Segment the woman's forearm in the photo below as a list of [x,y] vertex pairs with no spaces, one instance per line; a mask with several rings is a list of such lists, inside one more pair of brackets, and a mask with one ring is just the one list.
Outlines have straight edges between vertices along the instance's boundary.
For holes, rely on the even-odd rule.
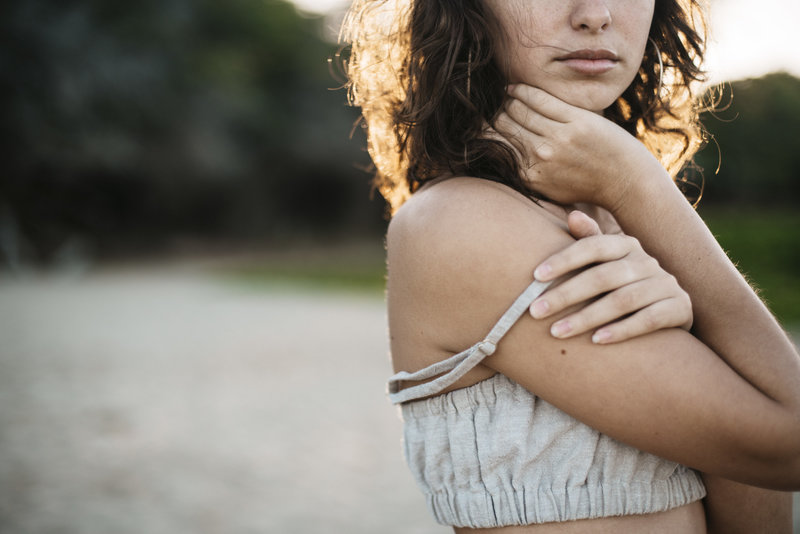
[[667,173],[654,161],[648,178],[632,182],[621,201],[609,207],[625,233],[637,238],[647,252],[659,260],[664,269],[673,274],[692,298],[695,322],[693,332],[731,367],[764,394],[796,414],[800,412],[800,361],[793,345],[775,319],[725,254],[699,216],[668,177]]

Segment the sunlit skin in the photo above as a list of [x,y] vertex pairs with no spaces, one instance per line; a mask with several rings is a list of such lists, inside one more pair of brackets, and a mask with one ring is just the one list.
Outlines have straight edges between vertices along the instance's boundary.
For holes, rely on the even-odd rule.
[[[636,9],[625,9],[621,2],[613,2],[613,10],[604,2],[580,2],[577,9],[568,2],[505,0],[488,0],[488,4],[506,29],[508,40],[502,52],[508,59],[509,82],[535,85],[567,102],[591,111],[600,111],[614,102],[633,79],[641,62],[653,13],[653,0],[637,0]],[[477,530],[481,532],[523,533],[532,532],[544,534],[595,532],[631,533],[651,529],[655,532],[705,533],[705,523],[701,503],[695,503],[662,513],[551,524]],[[479,366],[451,388],[465,387],[491,376],[493,370]],[[569,221],[573,236],[580,237],[598,234],[599,228],[580,229],[582,222]],[[402,358],[403,351],[393,350],[394,359]],[[456,529],[456,533],[476,532],[471,529]]]
[[593,0],[580,2],[541,0],[487,0],[487,4],[506,30],[506,41],[499,61],[507,67],[511,83],[524,83],[538,87],[570,104],[594,111],[600,111],[610,106],[633,80],[639,68],[647,42],[654,9],[654,0]]
[[[778,326],[669,179],[662,165],[634,138],[596,113],[612,104],[629,85],[641,63],[654,10],[654,0],[529,0],[486,0],[504,25],[508,38],[502,54],[512,83],[508,110],[496,130],[517,149],[523,163],[529,158],[543,170],[533,186],[565,205],[582,201],[591,215],[603,215],[624,229],[687,291],[699,321],[693,336],[681,329],[649,329],[650,334],[611,345],[597,345],[588,334],[556,341],[547,322],[524,316],[491,357],[450,387],[466,387],[500,372],[590,426],[638,448],[722,477],[779,489],[794,489],[800,479],[800,424],[800,359]],[[550,263],[555,277],[595,263],[611,261],[591,239],[582,239],[563,207],[545,202],[537,206],[502,184],[465,177],[442,179],[423,188],[395,213],[387,238],[389,274],[388,299],[394,370],[416,370],[443,359],[480,338],[529,280],[535,266]],[[481,530],[502,533],[704,533],[706,521],[700,501],[663,513]],[[785,503],[774,526],[762,512],[755,523],[737,514],[734,497],[726,497],[729,505],[721,515],[767,527],[769,532],[787,532]],[[563,320],[580,307],[561,308],[549,318]],[[558,287],[544,295],[554,300]]]
[[[599,114],[614,102],[631,83],[640,68],[654,12],[654,0],[586,0],[562,2],[543,0],[487,0],[486,4],[503,27],[505,36],[496,59],[504,66],[511,84],[509,99],[493,125],[502,133],[500,139],[513,145],[529,179],[546,170],[542,157],[549,152],[549,143],[533,129],[520,126],[533,115],[530,108],[519,99],[520,90],[514,88],[526,85],[538,88],[567,103]],[[537,318],[546,318],[572,304],[586,302],[607,292],[612,294],[553,325],[552,334],[560,337],[576,335],[619,319],[612,324],[595,331],[595,342],[614,342],[660,328],[674,327],[691,328],[693,320],[690,299],[674,280],[633,243],[633,247],[625,245],[617,255],[604,257],[602,266],[574,278],[549,299],[539,299],[532,311]],[[582,204],[581,208],[605,223],[604,233],[620,231],[615,224],[602,210]],[[598,282],[599,276],[608,279],[601,271],[616,273],[636,271],[625,279],[615,276],[616,285]],[[604,235],[604,249],[617,248],[618,241]],[[550,129],[554,124],[543,117],[537,117],[537,127]],[[533,187],[550,198],[557,198],[557,192],[541,188]],[[633,157],[625,148],[613,159]],[[572,231],[573,238],[588,237],[592,233]],[[612,303],[616,300],[629,300],[628,309]],[[553,307],[556,298],[569,293],[569,297]],[[620,129],[616,133],[628,138],[628,134]],[[631,317],[623,317],[637,310],[641,311]],[[601,151],[604,147],[589,147]],[[582,239],[576,247],[585,245]]]

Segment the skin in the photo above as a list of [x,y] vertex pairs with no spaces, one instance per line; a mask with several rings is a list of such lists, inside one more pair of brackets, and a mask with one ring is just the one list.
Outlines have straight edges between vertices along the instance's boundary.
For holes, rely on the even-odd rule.
[[[596,343],[586,334],[565,339],[551,337],[547,323],[529,316],[513,327],[494,355],[452,387],[464,387],[499,371],[582,421],[636,447],[691,466],[720,477],[786,490],[800,486],[800,360],[791,344],[654,159],[634,138],[590,110],[623,90],[624,77],[614,75],[577,85],[604,90],[583,94],[570,83],[560,95],[557,75],[543,92],[524,85],[511,88],[512,105],[494,128],[524,155],[537,163],[528,176],[537,189],[564,205],[582,203],[611,216],[684,288],[694,303],[696,338],[679,329],[661,330],[607,347]],[[479,340],[526,284],[534,267],[548,264],[551,272],[536,271],[541,278],[569,272],[600,253],[598,246],[575,247],[566,210],[554,205],[540,207],[502,185],[469,178],[453,178],[421,190],[396,213],[387,236],[389,270],[388,297],[393,360],[396,370],[415,370],[451,355]],[[569,34],[583,47],[597,44],[631,10],[619,2],[573,1],[543,12],[545,1],[526,2],[542,25]],[[706,531],[699,502],[669,512],[638,517],[647,524],[611,524],[609,519],[495,530],[506,532],[643,532]],[[528,82],[527,73],[558,72],[546,55],[528,57],[520,54],[519,81]],[[589,252],[578,259],[556,255],[567,250]],[[553,313],[552,318],[563,319],[571,310]],[[630,240],[619,250],[637,250]]]
[[[602,2],[595,1],[565,2],[506,0],[488,0],[487,5],[507,30],[507,37],[501,49],[501,62],[507,62],[510,81],[514,83],[533,83],[575,105],[599,113],[614,102],[624,88],[629,85],[637,73],[646,44],[654,7],[653,0]],[[582,274],[580,279],[568,282],[549,299],[539,299],[530,310],[535,318],[545,318],[574,304],[607,295],[599,301],[552,325],[551,331],[554,336],[565,338],[596,329],[592,340],[598,343],[613,343],[663,328],[680,327],[688,330],[692,324],[691,301],[678,283],[633,241],[607,234],[620,232],[613,221],[604,229],[588,230],[592,223],[578,221],[579,210],[570,226],[575,238],[592,237],[603,248],[616,251],[616,255],[599,258],[605,265]],[[571,52],[588,49],[609,51],[617,57],[612,69],[601,76],[589,75],[576,71],[560,58]],[[532,161],[513,135],[504,137],[514,145],[524,161]],[[602,221],[610,218],[593,206],[580,207]],[[509,105],[524,113],[527,107],[512,99]],[[606,273],[625,273],[627,277],[610,279]],[[546,152],[547,146],[539,142],[538,150]],[[504,115],[500,120],[509,122]]]
[[[553,288],[531,304],[531,315],[537,319],[545,319],[576,304],[583,303],[584,307],[551,325],[550,334],[563,339],[586,332],[602,325],[591,337],[594,343],[614,343],[663,328],[678,327],[689,330],[694,322],[690,297],[679,285],[674,277],[662,269],[656,260],[647,254],[635,239],[622,235],[616,227],[617,233],[604,235],[598,223],[582,211],[576,210],[568,214],[567,221],[570,234],[579,240],[567,249],[568,253],[575,254],[586,261],[573,267],[572,271],[582,271]],[[549,278],[544,271],[550,264],[546,262],[533,275],[540,279]],[[563,271],[558,276],[564,275],[571,271]]]
[[[791,532],[791,495],[733,482],[724,478],[706,473],[703,477],[709,494],[704,503],[710,532],[731,533],[761,532],[770,533]],[[595,116],[573,108],[545,94],[545,100],[539,100],[539,91],[532,88],[522,88],[521,92],[531,105],[530,111],[524,118],[535,124],[536,108],[553,117],[557,117],[571,128],[581,130],[590,138],[614,139],[613,124],[597,120]],[[612,182],[611,176],[621,172],[618,165],[604,167],[602,158],[594,158],[595,167],[576,172],[575,168],[581,155],[574,150],[574,146],[582,146],[581,142],[560,145],[554,138],[565,133],[554,133],[547,142],[560,149],[553,153],[566,158],[556,168],[562,165],[570,168],[569,177],[561,176],[561,195],[581,194],[587,196],[598,190],[596,181],[605,178]],[[537,269],[537,273],[549,271],[548,275],[538,276],[545,280],[560,276],[589,262],[601,261],[602,251],[584,240],[583,245],[574,246],[558,253],[543,262],[547,269]],[[695,307],[701,321],[706,321],[712,324],[719,322],[720,310],[703,306],[709,296],[704,290],[710,289],[708,277],[701,276],[700,281],[691,278],[703,270],[686,269],[685,261],[675,265],[676,274],[685,271],[685,278],[679,274],[682,283],[696,284],[697,289],[693,291],[687,286],[697,303]],[[638,198],[634,203],[641,210],[637,215],[637,210],[620,203],[618,198],[613,200],[609,198],[606,202],[618,203],[618,212],[639,217],[639,223],[648,222],[652,226],[652,212],[648,206],[656,205],[655,199]],[[711,345],[728,351],[729,336],[720,336],[718,329],[701,327],[694,330],[698,338]],[[719,248],[704,227],[693,230],[699,233],[701,243],[720,254]],[[549,173],[530,174],[540,187],[549,187]],[[654,159],[644,150],[644,163],[649,158],[652,171],[656,176],[665,174],[662,168],[656,169]],[[688,224],[703,225],[692,211]],[[665,253],[668,248],[662,236],[653,246],[659,245]],[[631,151],[641,150],[634,139],[628,138]],[[676,207],[679,212],[686,211],[686,205],[675,198]],[[641,191],[629,190],[623,183],[622,190],[638,195]],[[689,247],[690,243],[672,243],[677,247]],[[784,337],[780,331],[775,332],[773,319],[773,336]],[[731,265],[725,266],[720,257],[716,259],[730,272]],[[744,280],[734,277],[732,281],[741,285]],[[739,310],[731,310],[731,315],[742,316]],[[767,314],[759,314],[761,320],[772,317]],[[662,187],[665,181],[650,183]],[[646,200],[652,204],[637,204]],[[601,128],[596,130],[586,124]],[[637,172],[632,167],[629,172]],[[543,163],[552,164],[552,160]],[[648,185],[646,181],[639,185]],[[749,298],[754,297],[750,291]]]
[[[654,0],[574,0],[554,2],[549,0],[486,0],[486,4],[506,30],[506,41],[502,47],[499,61],[509,68],[509,82],[535,85],[573,105],[589,110],[600,112],[611,105],[621,93],[633,80],[639,68],[646,44],[654,10]],[[617,55],[619,59],[612,70],[600,76],[585,75],[571,68],[567,62],[557,60],[567,53],[582,49],[607,50]]]

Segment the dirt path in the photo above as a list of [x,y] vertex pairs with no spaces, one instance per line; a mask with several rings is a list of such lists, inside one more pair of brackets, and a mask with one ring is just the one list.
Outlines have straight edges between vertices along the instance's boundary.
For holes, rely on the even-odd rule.
[[220,281],[191,270],[173,269],[98,274],[78,279],[0,280],[0,532],[17,534],[348,533],[443,533],[451,530],[434,525],[402,461],[400,445],[400,422],[384,396],[383,383],[389,371],[384,310],[381,298],[303,292],[278,288],[257,291]]
[[384,532],[447,532],[433,524],[401,459],[399,420],[384,398],[383,382],[389,371],[383,304],[379,298],[311,294],[288,290],[254,291],[198,275],[181,271],[108,274],[78,280],[0,281],[0,533],[114,534]]

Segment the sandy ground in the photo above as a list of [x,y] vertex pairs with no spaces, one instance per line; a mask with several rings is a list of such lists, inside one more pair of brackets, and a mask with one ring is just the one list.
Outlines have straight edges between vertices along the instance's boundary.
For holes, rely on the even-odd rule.
[[280,287],[255,290],[210,277],[194,268],[148,269],[99,273],[74,279],[59,277],[19,279],[0,278],[0,534],[365,533],[442,533],[450,530],[434,524],[401,458],[399,418],[384,397],[384,381],[389,372],[384,306],[379,297],[307,292]]

